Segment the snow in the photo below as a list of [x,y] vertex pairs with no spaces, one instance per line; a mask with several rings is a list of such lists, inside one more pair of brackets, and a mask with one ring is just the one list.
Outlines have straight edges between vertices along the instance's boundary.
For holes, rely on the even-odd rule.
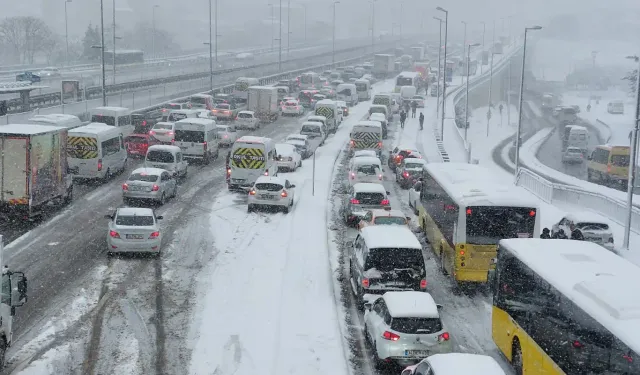
[[354,166],[367,165],[377,165],[380,169],[381,167],[381,163],[380,159],[376,156],[377,157],[371,156],[360,156],[358,157],[354,157],[353,162]]
[[246,143],[253,143],[266,144],[266,143],[270,142],[268,138],[255,136],[250,136],[246,135],[241,137],[235,142]]
[[417,291],[403,291],[401,292],[386,292],[383,297],[391,316],[395,318],[439,318],[439,314],[437,306],[432,296],[428,293]]
[[353,153],[353,158],[369,157],[373,157],[377,158],[377,155],[375,151],[371,150],[358,150]]
[[369,249],[380,248],[394,248],[417,249],[422,249],[422,246],[412,231],[408,227],[391,225],[376,225],[363,228],[360,233],[366,244]]
[[386,195],[386,191],[383,185],[375,183],[357,183],[352,186],[355,193],[380,193]]
[[9,124],[0,126],[0,134],[27,135],[34,135],[66,130],[67,128],[63,127],[59,127],[46,125],[26,124]]
[[640,352],[640,295],[628,293],[628,286],[640,284],[640,268],[597,245],[586,241],[530,239],[524,240],[510,239],[499,242],[519,259],[526,263],[530,268],[596,320],[637,353]]
[[491,357],[483,355],[460,353],[449,353],[447,354],[436,354],[428,357],[427,360],[431,366],[435,374],[463,374],[486,375],[506,375],[498,363]]
[[577,223],[602,223],[611,226],[612,224],[610,220],[605,218],[601,215],[594,213],[590,211],[580,211],[576,210],[569,213],[564,217],[571,221]]

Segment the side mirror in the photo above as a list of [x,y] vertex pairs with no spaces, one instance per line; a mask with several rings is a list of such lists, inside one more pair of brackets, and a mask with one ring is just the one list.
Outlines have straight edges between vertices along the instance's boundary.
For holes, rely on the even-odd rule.
[[389,191],[386,191],[386,193],[388,196],[391,195]]
[[24,305],[27,301],[27,278],[23,272],[14,272],[10,274],[11,290],[11,307],[19,307]]
[[113,220],[113,215],[107,215],[109,214],[105,215],[104,214],[104,218],[108,219]]
[[440,304],[436,304],[438,310],[444,309],[443,308],[444,306]]
[[158,220],[162,220],[163,218],[163,216],[157,216],[156,219]]
[[373,304],[369,302],[365,302],[367,303],[364,303],[364,307],[367,311],[371,311],[372,305]]
[[405,217],[407,221],[411,221],[411,217],[407,216]]
[[290,188],[294,188],[297,186],[293,184],[292,185],[291,183]]

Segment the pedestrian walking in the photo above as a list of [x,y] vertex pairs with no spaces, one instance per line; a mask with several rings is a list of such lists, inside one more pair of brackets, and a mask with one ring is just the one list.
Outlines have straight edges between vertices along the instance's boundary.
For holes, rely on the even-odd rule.
[[404,128],[405,121],[407,116],[407,111],[406,113],[403,109],[400,114],[400,118],[401,128]]
[[424,116],[422,112],[421,111],[419,118],[420,130],[423,130],[424,118]]
[[550,231],[548,228],[544,228],[541,235],[540,236],[541,239],[549,239],[551,238]]
[[416,118],[417,103],[416,101],[412,101],[411,104],[412,114],[412,118]]

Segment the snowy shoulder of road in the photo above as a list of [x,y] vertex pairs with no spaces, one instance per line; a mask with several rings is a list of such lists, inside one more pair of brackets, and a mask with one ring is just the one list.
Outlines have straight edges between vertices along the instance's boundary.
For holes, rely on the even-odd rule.
[[[590,111],[586,110],[589,96],[589,92],[579,92],[575,91],[562,94],[563,105],[579,105],[581,110],[579,117],[597,128],[605,142],[612,145],[629,145],[630,141],[629,136],[634,124],[633,117],[635,113],[635,98],[620,90],[611,90],[604,92],[594,92],[594,96],[601,96],[599,103],[591,102],[592,107]],[[624,103],[624,114],[611,114],[607,112],[607,104],[612,101],[617,101],[618,99]]]

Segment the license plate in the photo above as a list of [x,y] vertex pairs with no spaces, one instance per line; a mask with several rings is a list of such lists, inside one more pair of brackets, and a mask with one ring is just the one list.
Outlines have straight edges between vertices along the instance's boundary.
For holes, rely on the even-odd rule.
[[262,199],[271,200],[275,199],[275,197],[271,195],[261,195],[260,198]]
[[164,167],[164,165],[154,165],[155,168],[158,168],[163,169]]
[[131,191],[138,191],[142,190],[142,187],[136,186],[130,186],[129,189]]
[[128,239],[143,239],[144,237],[143,235],[137,234],[127,234],[126,237]]
[[184,151],[185,150],[187,150],[187,147],[185,147],[181,146],[180,149]]
[[405,350],[405,356],[418,357],[427,357],[429,354],[429,352],[424,350]]

